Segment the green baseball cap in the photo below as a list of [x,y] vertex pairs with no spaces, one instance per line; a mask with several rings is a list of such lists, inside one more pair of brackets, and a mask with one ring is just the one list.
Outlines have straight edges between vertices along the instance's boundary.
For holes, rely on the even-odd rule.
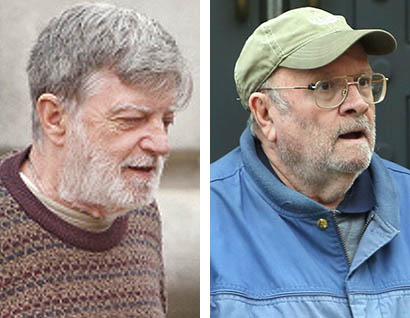
[[296,69],[314,69],[329,64],[340,56],[351,46],[359,40],[368,55],[384,55],[393,52],[397,46],[395,38],[387,31],[376,29],[353,30],[347,23],[343,16],[337,16],[316,8],[306,7],[288,11],[283,14],[260,25],[247,40],[236,63],[234,74],[238,94],[244,108],[248,109],[248,100],[251,94],[259,89],[262,84],[269,78],[274,71],[279,66]]

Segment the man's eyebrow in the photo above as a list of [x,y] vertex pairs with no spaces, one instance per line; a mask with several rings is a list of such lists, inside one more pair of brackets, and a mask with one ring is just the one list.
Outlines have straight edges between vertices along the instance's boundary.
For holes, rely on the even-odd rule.
[[114,115],[124,111],[134,110],[143,112],[147,113],[151,113],[152,112],[152,108],[147,106],[134,104],[130,103],[126,103],[124,104],[120,104],[113,107],[110,111],[110,113]]
[[[317,80],[328,80],[333,78],[342,77],[345,75],[336,75],[332,72],[324,71],[326,72],[322,72],[315,74],[313,72],[311,77],[314,82],[317,77]],[[373,73],[373,71],[371,67],[366,67],[361,71],[354,74],[345,74],[350,76],[354,75],[358,75],[368,73]]]

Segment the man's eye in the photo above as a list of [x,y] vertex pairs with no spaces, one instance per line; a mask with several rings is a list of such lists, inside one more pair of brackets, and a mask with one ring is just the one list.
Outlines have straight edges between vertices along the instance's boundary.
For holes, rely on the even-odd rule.
[[143,122],[145,118],[143,117],[121,117],[121,118],[114,119],[119,125],[125,129],[126,129],[138,126],[139,125]]
[[321,90],[322,91],[327,91],[333,88],[334,87],[334,83],[331,81],[323,81],[318,85],[317,89]]
[[125,123],[136,123],[141,121],[145,118],[141,117],[128,117],[126,118],[121,118],[121,122],[122,121]]
[[360,79],[359,77],[358,84],[362,87],[368,87],[370,85],[371,79],[368,77],[361,77]]

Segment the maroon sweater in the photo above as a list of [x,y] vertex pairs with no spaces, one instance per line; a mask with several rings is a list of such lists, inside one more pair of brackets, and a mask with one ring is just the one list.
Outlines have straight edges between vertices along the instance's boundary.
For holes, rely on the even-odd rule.
[[0,167],[0,318],[39,318],[78,317],[97,318],[166,317],[166,298],[164,290],[164,276],[161,243],[161,226],[160,215],[155,204],[130,213],[124,217],[118,218],[108,230],[98,233],[88,232],[75,227],[63,221],[50,211],[30,192],[19,175],[19,168],[29,154],[30,149],[2,161]]

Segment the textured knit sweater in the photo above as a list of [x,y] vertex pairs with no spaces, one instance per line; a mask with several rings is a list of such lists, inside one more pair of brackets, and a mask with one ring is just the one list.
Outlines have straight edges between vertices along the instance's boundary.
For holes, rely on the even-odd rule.
[[63,221],[50,211],[30,192],[19,175],[19,168],[29,154],[29,149],[21,153],[9,156],[0,163],[0,318],[47,318],[70,317],[105,318],[166,317],[166,296],[164,290],[164,276],[161,246],[161,225],[159,213],[155,203],[117,219],[110,228],[103,232],[95,233],[82,230]]

